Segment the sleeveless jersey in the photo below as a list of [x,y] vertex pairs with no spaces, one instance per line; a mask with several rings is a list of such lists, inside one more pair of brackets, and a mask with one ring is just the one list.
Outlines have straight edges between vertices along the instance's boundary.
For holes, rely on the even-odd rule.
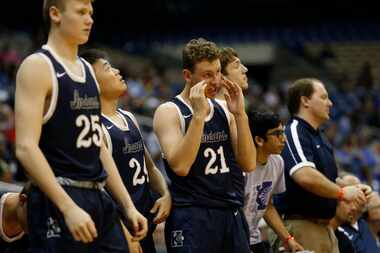
[[[234,208],[243,206],[244,183],[243,174],[236,161],[233,151],[229,127],[228,111],[221,106],[216,100],[208,100],[210,107],[210,114],[206,119],[202,136],[200,147],[195,160],[191,167],[187,176],[178,176],[172,170],[164,156],[164,161],[168,176],[171,180],[170,187],[174,205],[181,206],[193,205],[214,208]],[[179,114],[182,131],[185,134],[192,118],[192,109],[179,95],[170,101],[175,104]]]
[[102,117],[103,130],[106,138],[108,148],[112,154],[114,160],[123,181],[137,209],[145,216],[147,215],[154,204],[149,185],[149,179],[145,161],[145,150],[142,136],[138,128],[133,121],[131,113],[118,109],[117,113],[121,117],[124,122],[124,126],[119,126],[113,122],[110,118],[103,114]]
[[101,165],[99,156],[102,137],[102,131],[100,123],[100,110],[99,89],[92,69],[90,65],[82,59],[79,59],[82,67],[83,77],[80,77],[73,74],[62,63],[52,50],[45,45],[38,53],[46,60],[50,67],[52,75],[52,93],[49,108],[43,119],[43,125],[39,145],[53,171],[56,176],[66,177],[74,180],[89,181],[100,181],[106,179],[106,173]]

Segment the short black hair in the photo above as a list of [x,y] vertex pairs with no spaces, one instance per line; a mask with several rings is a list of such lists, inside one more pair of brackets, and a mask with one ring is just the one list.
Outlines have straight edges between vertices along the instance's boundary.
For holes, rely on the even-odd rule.
[[92,65],[93,64],[98,60],[101,59],[108,59],[108,56],[106,52],[102,50],[96,49],[87,49],[80,53],[80,57],[84,58],[87,61]]
[[277,127],[282,123],[280,118],[279,115],[270,111],[249,111],[248,114],[249,121],[249,125],[253,140],[257,135],[265,140],[267,140],[266,133],[267,135],[268,130],[272,129]]

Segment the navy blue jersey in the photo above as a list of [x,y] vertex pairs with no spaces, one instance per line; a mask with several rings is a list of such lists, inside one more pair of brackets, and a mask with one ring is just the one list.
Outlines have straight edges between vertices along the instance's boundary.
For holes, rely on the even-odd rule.
[[149,211],[153,206],[153,200],[149,186],[149,179],[145,161],[145,150],[142,136],[138,128],[133,121],[130,113],[119,109],[117,113],[121,117],[124,122],[124,126],[117,125],[109,118],[105,115],[102,115],[102,122],[108,147],[111,152],[122,179],[137,209],[145,216],[149,215]]
[[82,59],[78,59],[81,64],[83,72],[83,77],[77,76],[63,65],[53,51],[45,45],[38,53],[47,61],[51,69],[53,86],[50,104],[48,111],[44,116],[42,130],[39,145],[53,171],[56,176],[66,177],[76,180],[97,181],[104,180],[106,173],[100,165],[100,158],[99,158],[102,134],[100,119],[100,105],[98,85],[94,77],[93,72],[89,64]]
[[[183,177],[175,174],[170,167],[166,159],[164,158],[165,165],[168,175],[172,182],[170,187],[174,205],[181,206],[192,205],[219,208],[231,207],[233,208],[243,206],[243,201],[244,181],[241,169],[238,166],[234,155],[229,128],[228,113],[216,100],[208,100],[210,107],[210,114],[206,120],[199,150],[195,160],[190,169],[188,175]],[[192,109],[181,97],[177,96],[171,102],[175,104],[180,114],[181,127],[184,135],[188,128],[192,117]]]

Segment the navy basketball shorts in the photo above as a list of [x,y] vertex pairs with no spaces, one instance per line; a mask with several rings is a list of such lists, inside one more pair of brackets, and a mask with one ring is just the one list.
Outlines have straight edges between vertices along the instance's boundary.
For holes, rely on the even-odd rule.
[[168,253],[197,253],[201,252],[208,253],[250,253],[249,242],[249,236],[248,227],[243,212],[237,209],[221,209],[198,207],[191,207],[173,207],[171,213],[166,221],[165,230],[165,240]]
[[115,204],[111,198],[104,191],[92,189],[87,189],[65,186],[64,189],[77,205],[87,212],[92,218],[96,226],[98,237],[91,243],[84,243],[76,241],[72,236],[65,223],[63,215],[47,197],[35,186],[28,196],[27,206],[28,224],[30,242],[30,252],[33,253],[88,253],[100,253],[111,252],[115,253],[128,252],[128,245],[121,227],[119,215]]

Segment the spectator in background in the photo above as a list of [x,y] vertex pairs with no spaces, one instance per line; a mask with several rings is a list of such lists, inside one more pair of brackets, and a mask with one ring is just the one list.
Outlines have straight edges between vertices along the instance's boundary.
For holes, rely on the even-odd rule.
[[[372,234],[368,224],[362,216],[366,207],[367,202],[355,206],[357,207],[352,213],[351,219],[349,219],[347,223],[343,224],[338,228],[342,233],[346,234],[351,241],[356,253],[375,253],[380,252],[380,248],[378,248],[375,237],[374,238]],[[349,174],[338,178],[336,183],[342,187],[351,186],[358,186],[361,184],[360,179],[353,175]]]
[[286,192],[275,199],[277,210],[284,215],[286,222],[292,226],[293,235],[305,249],[320,252],[330,252],[335,253],[339,252],[337,240],[332,230],[328,225],[330,220],[335,214],[337,200],[355,201],[361,203],[366,201],[365,194],[369,194],[370,190],[366,187],[349,186],[342,188],[334,183],[337,176],[337,169],[333,150],[320,130],[321,125],[329,120],[329,113],[332,105],[327,92],[322,82],[313,78],[304,78],[294,82],[288,89],[288,108],[292,117],[286,125],[287,144],[282,152],[285,168]]
[[[348,224],[352,223],[355,215],[358,209],[358,205],[355,202],[342,200],[338,202],[335,215],[330,221],[329,225],[334,231],[338,241],[339,248],[339,252],[350,253],[356,253],[355,249],[348,233],[343,230],[340,226],[344,224]],[[343,187],[341,179],[337,178],[337,184]]]
[[289,234],[283,223],[281,218],[272,203],[272,194],[277,194],[285,191],[284,164],[282,157],[279,155],[284,147],[286,138],[283,127],[278,115],[270,112],[251,112],[249,115],[249,123],[253,139],[256,146],[257,154],[257,167],[255,171],[246,174],[245,199],[244,212],[246,216],[250,232],[250,244],[251,250],[255,253],[270,253],[270,246],[262,240],[259,228],[259,220],[263,217],[268,225],[273,229],[284,243],[286,248],[292,252],[299,250],[303,250],[302,246],[298,244],[294,237]]
[[365,212],[364,216],[367,222],[372,235],[375,238],[378,248],[380,248],[380,198],[379,194],[375,191],[370,197],[366,213]]

